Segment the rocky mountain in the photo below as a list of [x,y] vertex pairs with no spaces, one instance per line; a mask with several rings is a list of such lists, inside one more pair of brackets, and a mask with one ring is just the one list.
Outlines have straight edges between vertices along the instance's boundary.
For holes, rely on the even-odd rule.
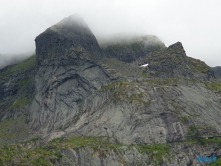
[[108,38],[99,38],[98,41],[103,51],[104,55],[110,58],[114,58],[120,61],[137,65],[141,65],[145,63],[147,63],[147,57],[157,50],[158,50],[165,47],[164,43],[157,37],[152,35],[142,35],[120,34],[116,34],[118,35],[108,36]]
[[[213,165],[221,163],[220,137],[221,133],[220,125],[221,111],[221,72],[220,67],[211,68],[202,61],[187,56],[181,42],[177,42],[167,48],[160,39],[152,35],[124,37],[107,40],[99,40],[99,44],[90,29],[81,17],[74,15],[66,18],[51,27],[36,37],[36,54],[20,64],[9,66],[0,70],[0,153],[0,165],[75,165],[83,166],[99,165],[103,166],[132,165],[199,165],[198,156],[210,156],[219,158]],[[140,67],[140,65],[148,63],[148,67]]]
[[219,66],[212,68],[212,69],[214,73],[214,75],[216,78],[220,78],[221,76],[221,66]]

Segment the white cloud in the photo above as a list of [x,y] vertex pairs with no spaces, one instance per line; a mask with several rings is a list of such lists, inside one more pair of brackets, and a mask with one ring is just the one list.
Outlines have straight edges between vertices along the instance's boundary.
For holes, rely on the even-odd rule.
[[221,48],[220,35],[221,23],[218,18],[221,18],[221,1],[217,0],[210,1],[206,0],[197,0],[193,1],[189,0],[184,1],[168,0],[167,1],[161,0],[92,0],[33,0],[0,0],[0,20],[1,24],[0,29],[1,34],[0,41],[0,53],[18,53],[31,51],[35,49],[34,39],[39,34],[52,25],[64,18],[72,14],[78,13],[83,17],[95,35],[100,35],[124,32],[125,33],[139,33],[152,34],[158,36],[167,46],[178,41],[182,42],[188,56],[203,60],[208,64],[212,66],[221,65],[221,57],[220,59]]

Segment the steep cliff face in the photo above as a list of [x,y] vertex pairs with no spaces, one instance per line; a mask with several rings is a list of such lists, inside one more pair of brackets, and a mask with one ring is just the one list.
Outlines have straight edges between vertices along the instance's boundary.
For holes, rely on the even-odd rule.
[[[211,68],[202,62],[186,56],[184,49],[181,43],[179,42],[166,48],[159,40],[154,39],[155,42],[144,45],[145,51],[136,47],[136,51],[143,51],[142,55],[133,56],[134,59],[146,58],[150,66],[142,70],[131,61],[122,62],[117,60],[118,54],[112,56],[103,50],[103,55],[92,33],[84,22],[72,16],[51,27],[41,34],[36,39],[36,47],[38,70],[36,77],[36,93],[34,101],[30,108],[30,113],[29,126],[33,129],[37,130],[52,139],[57,131],[58,135],[91,136],[104,136],[127,145],[132,144],[142,144],[161,143],[181,141],[199,136],[206,137],[214,135],[217,136],[221,133],[219,126],[220,110],[220,94],[216,94],[209,90],[210,85],[199,81],[207,81],[210,77],[209,72]],[[132,77],[129,72],[128,76],[125,75],[132,66],[138,71],[137,77]],[[124,41],[119,45],[123,51],[128,49],[121,45]],[[144,44],[150,38],[144,38],[142,40]],[[119,77],[114,77],[111,73],[117,73]],[[129,51],[133,53],[133,49],[128,45]],[[65,44],[57,45],[58,41],[61,41]],[[114,61],[118,61],[118,65],[113,66]],[[86,39],[88,43],[83,43]],[[151,50],[149,54],[144,54]],[[120,68],[123,64],[125,68]],[[202,130],[206,128],[208,132]],[[140,42],[136,40],[136,44]],[[194,130],[192,134],[190,130]]]
[[[28,132],[19,137],[18,141],[30,136],[38,136],[37,142],[44,144],[45,148],[36,152],[47,154],[45,158],[56,165],[106,165],[146,165],[151,163],[169,165],[174,164],[197,165],[196,155],[203,155],[199,151],[204,148],[193,143],[193,148],[188,146],[185,141],[193,139],[202,139],[210,137],[220,137],[221,131],[220,127],[221,109],[221,89],[219,68],[211,68],[201,61],[188,57],[181,43],[179,42],[167,47],[155,36],[138,37],[133,39],[107,42],[100,43],[101,49],[93,34],[82,18],[75,16],[70,16],[46,30],[36,38],[36,66],[33,58],[20,64],[2,69],[0,80],[0,102],[1,106],[0,111],[1,120],[0,125],[8,124],[5,120],[13,117],[16,125],[19,118],[24,121],[23,126],[28,127]],[[220,151],[209,145],[210,149],[204,149],[210,155],[220,156]],[[26,143],[22,147],[27,149],[33,146]],[[138,65],[149,63],[148,67],[142,68]],[[169,156],[168,145],[173,153]],[[48,153],[47,150],[53,148],[53,153]],[[106,138],[107,142],[103,143],[101,138]],[[180,153],[180,149],[185,149],[185,153]],[[33,60],[33,64],[29,66],[29,61]],[[58,138],[55,142],[46,142]],[[218,138],[214,143],[220,143]],[[3,133],[8,133],[6,128]],[[99,141],[94,144],[94,139]],[[170,147],[168,143],[174,143]],[[34,156],[28,156],[27,160]],[[191,157],[189,153],[195,154]],[[44,140],[39,141],[40,137]]]
[[50,61],[58,62],[56,64],[57,66],[61,59],[61,64],[63,63],[62,58],[69,57],[75,57],[75,58],[84,56],[88,58],[92,58],[96,59],[100,58],[101,51],[96,39],[91,31],[87,25],[81,17],[77,15],[72,15],[64,19],[55,25],[49,28],[44,32],[35,38],[36,44],[36,48],[37,64],[41,66],[43,65],[54,64]]
[[82,19],[76,16],[71,16],[66,18],[57,24],[51,27],[41,34],[36,39],[36,52],[38,68],[38,71],[36,75],[36,94],[35,99],[30,108],[30,128],[48,130],[46,131],[55,130],[64,130],[71,124],[75,123],[82,113],[90,109],[94,93],[103,86],[109,84],[109,77],[97,63],[99,58],[101,58],[101,50],[93,34]]

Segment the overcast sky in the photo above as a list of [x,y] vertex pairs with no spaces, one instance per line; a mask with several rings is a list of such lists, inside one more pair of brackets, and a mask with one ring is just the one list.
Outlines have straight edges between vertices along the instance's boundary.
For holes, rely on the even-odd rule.
[[58,22],[65,17],[74,14],[78,14],[82,16],[93,32],[95,36],[102,35],[120,33],[140,33],[156,35],[168,46],[178,41],[181,41],[188,56],[203,60],[210,66],[221,66],[221,0],[148,0],[0,0],[0,54],[11,53],[24,53],[36,50],[34,40],[36,36],[52,25]]

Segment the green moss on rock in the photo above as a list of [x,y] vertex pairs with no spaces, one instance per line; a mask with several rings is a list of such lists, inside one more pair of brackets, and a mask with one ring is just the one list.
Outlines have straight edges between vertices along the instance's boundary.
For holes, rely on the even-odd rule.
[[138,88],[138,83],[132,82],[115,82],[107,86],[102,87],[101,90],[102,91],[106,91],[110,90],[111,94],[112,94],[110,98],[113,102],[117,102],[126,101],[130,103],[148,104],[150,104],[149,97],[148,93],[143,90],[142,91]]
[[30,130],[26,125],[25,122],[26,118],[23,116],[22,116],[15,119],[9,118],[11,119],[7,119],[0,121],[0,143],[11,142],[15,142],[21,139],[24,139],[28,137]]
[[219,91],[217,92],[221,93],[221,83],[215,82],[211,82],[213,83],[205,83],[205,88],[210,89],[208,90]]
[[10,107],[13,108],[22,108],[27,105],[30,104],[31,104],[31,103],[33,99],[32,98],[28,98],[24,97],[25,98],[22,98],[14,102],[14,104]]
[[169,144],[154,144],[156,145],[142,146],[136,146],[136,147],[140,153],[147,153],[151,154],[150,161],[150,163],[161,164],[163,163],[163,158],[164,156],[169,155],[170,149]]
[[26,72],[26,71],[31,70],[36,68],[36,57],[37,56],[33,55],[31,57],[24,61],[18,64],[14,65],[10,67],[0,75],[0,82],[4,81],[7,77],[15,75]]
[[191,63],[191,70],[194,72],[199,72],[204,73],[210,70],[210,68],[207,64],[206,66],[206,63],[200,60],[189,57],[189,59]]

